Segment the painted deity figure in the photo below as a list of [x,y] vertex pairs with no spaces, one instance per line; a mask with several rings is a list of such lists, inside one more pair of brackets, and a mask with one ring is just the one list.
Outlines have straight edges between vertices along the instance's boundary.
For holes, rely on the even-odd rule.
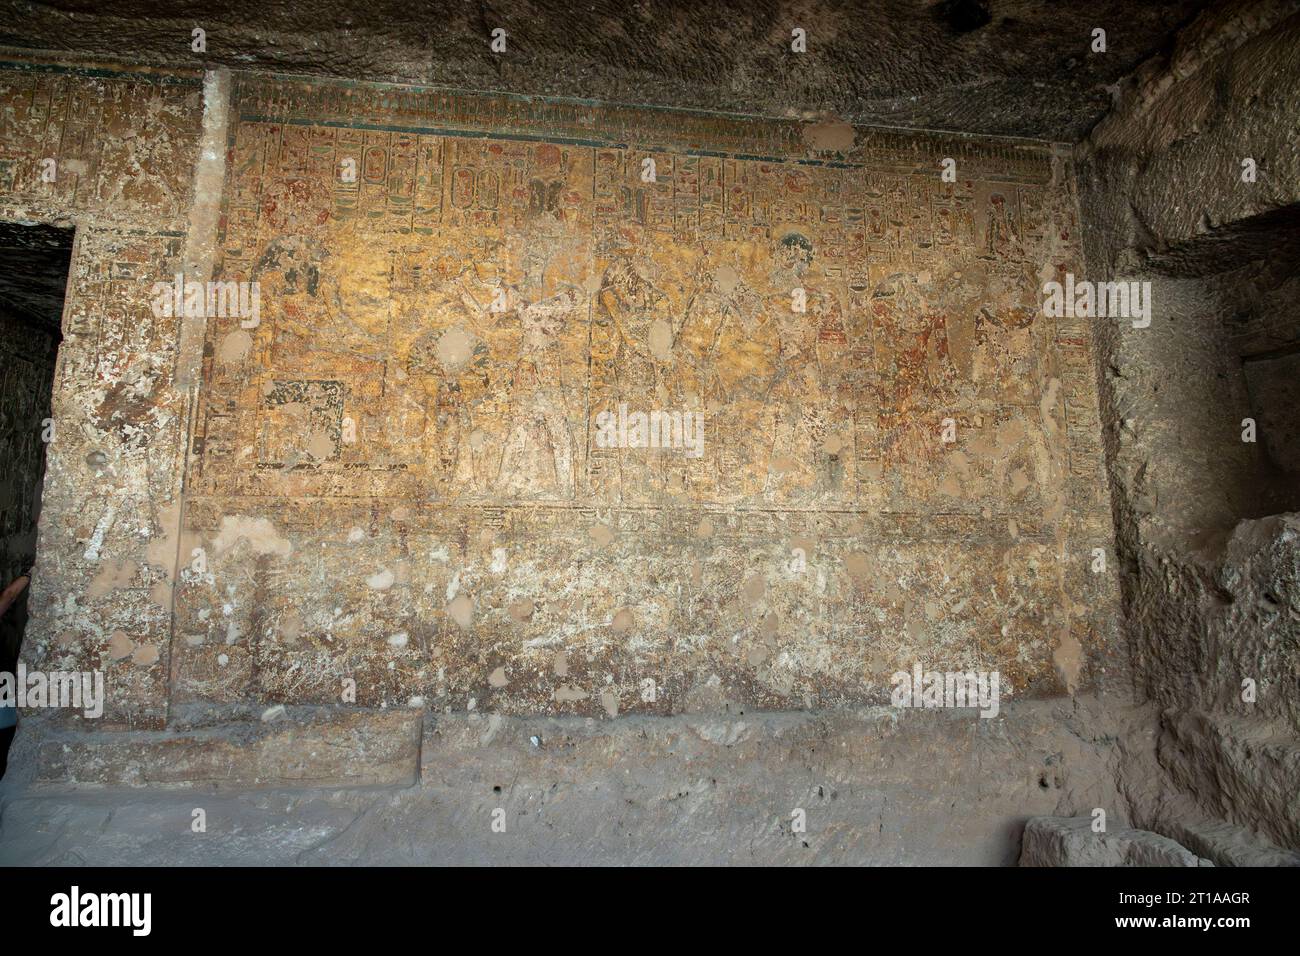
[[1014,258],[1019,245],[1019,238],[1007,198],[1003,193],[995,192],[990,195],[984,236],[985,242],[986,258],[1005,260]]
[[540,302],[523,306],[519,310],[522,333],[518,356],[512,372],[508,410],[510,427],[502,453],[496,488],[503,494],[518,497],[572,497],[574,485],[574,447],[567,415],[563,351],[559,340],[569,316],[583,303],[575,290],[567,290]]

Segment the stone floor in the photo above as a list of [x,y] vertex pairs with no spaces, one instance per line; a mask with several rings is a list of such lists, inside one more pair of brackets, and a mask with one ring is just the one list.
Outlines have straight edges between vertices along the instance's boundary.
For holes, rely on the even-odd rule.
[[[0,863],[41,865],[176,864],[784,864],[1015,864],[1024,822],[1035,815],[1077,815],[1103,805],[1122,818],[1134,793],[1121,794],[1116,781],[1142,757],[1118,741],[1150,718],[1150,714],[1097,700],[1013,703],[994,721],[951,712],[895,713],[882,709],[824,713],[649,718],[533,720],[462,716],[426,718],[418,786],[337,789],[51,791],[48,786],[6,779],[0,803]],[[196,808],[206,813],[206,833],[191,831]],[[799,832],[796,810],[802,810],[806,826]]]

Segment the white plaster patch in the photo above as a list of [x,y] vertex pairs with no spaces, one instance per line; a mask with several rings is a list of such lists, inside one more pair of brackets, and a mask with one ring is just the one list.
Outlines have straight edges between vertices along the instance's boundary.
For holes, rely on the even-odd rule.
[[386,568],[367,577],[366,582],[367,586],[375,590],[386,590],[392,586],[395,580],[395,574],[390,570]]

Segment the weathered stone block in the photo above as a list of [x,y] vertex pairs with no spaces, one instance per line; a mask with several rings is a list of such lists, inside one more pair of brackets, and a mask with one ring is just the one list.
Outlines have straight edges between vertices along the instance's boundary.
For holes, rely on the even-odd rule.
[[1211,860],[1218,866],[1247,867],[1300,867],[1300,853],[1275,846],[1245,828],[1222,822],[1187,823],[1176,829],[1180,842],[1199,855]]
[[1151,832],[1124,827],[1112,828],[1100,833],[1093,833],[1091,817],[1037,817],[1028,821],[1023,834],[1020,867],[1124,867],[1167,866],[1194,867],[1212,865],[1172,840]]

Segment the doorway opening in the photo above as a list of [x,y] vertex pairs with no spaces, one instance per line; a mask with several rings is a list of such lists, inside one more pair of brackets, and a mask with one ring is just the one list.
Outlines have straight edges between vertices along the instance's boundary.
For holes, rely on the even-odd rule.
[[1165,499],[1177,505],[1161,513],[1163,526],[1197,529],[1200,542],[1223,541],[1238,522],[1300,510],[1300,313],[1300,204],[1293,204],[1212,231],[1150,257],[1149,266],[1167,313],[1159,335],[1145,336],[1147,366],[1153,369],[1151,403],[1162,411],[1152,430],[1163,434],[1155,464],[1160,470]]
[[[51,402],[73,238],[73,229],[0,222],[0,672],[15,673],[27,619],[27,580],[36,555],[36,541],[46,457],[46,447],[53,436]],[[17,716],[14,708],[0,706],[0,777],[4,774]]]

